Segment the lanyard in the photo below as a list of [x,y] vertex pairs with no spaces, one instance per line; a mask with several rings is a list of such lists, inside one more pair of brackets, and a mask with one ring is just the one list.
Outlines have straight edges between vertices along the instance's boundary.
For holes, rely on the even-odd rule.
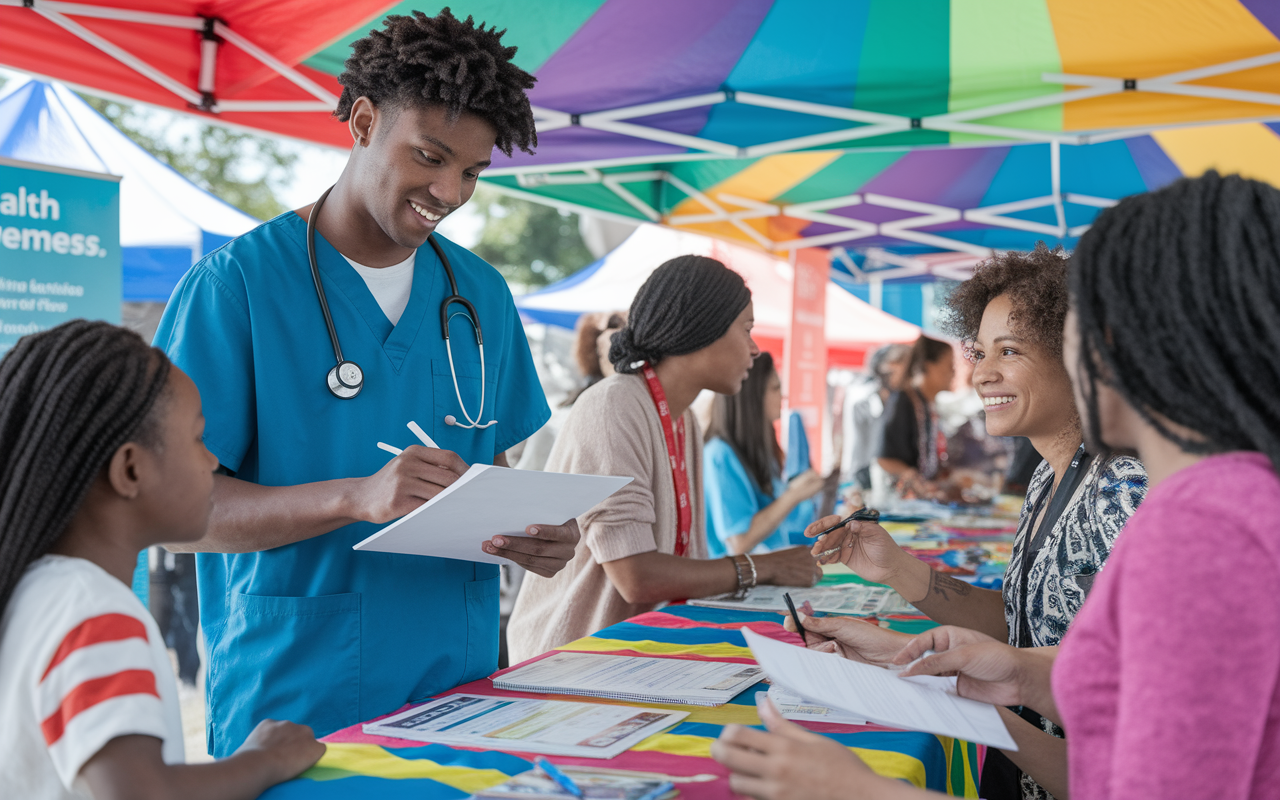
[[[1021,613],[1018,619],[1018,630],[1015,645],[1019,647],[1031,647],[1028,602],[1029,573],[1035,558],[1060,518],[1086,473],[1092,456],[1086,452],[1082,443],[1051,497],[1049,506],[1038,526],[1029,531],[1024,547],[1020,580],[1021,602]],[[1045,496],[1043,492],[1033,505],[1030,518],[1031,525],[1035,527]]]
[[683,417],[673,425],[664,391],[653,367],[646,363],[642,371],[659,415],[667,445],[678,508],[677,534],[674,551],[675,556],[685,556],[688,552],[692,523],[692,510],[689,498],[689,481],[683,445],[685,438],[685,425]]

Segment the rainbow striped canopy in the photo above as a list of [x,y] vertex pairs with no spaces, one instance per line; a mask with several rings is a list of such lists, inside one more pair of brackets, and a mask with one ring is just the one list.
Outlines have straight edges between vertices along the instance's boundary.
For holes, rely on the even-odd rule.
[[[1275,179],[1280,150],[1271,121],[1280,118],[1280,4],[1272,0],[543,0],[451,0],[452,11],[508,29],[504,41],[519,48],[514,60],[540,80],[531,95],[540,126],[537,155],[496,156],[490,180],[507,191],[633,219],[648,219],[740,239],[773,250],[813,245],[839,247],[854,266],[868,249],[959,251],[974,256],[1044,238],[1069,244],[1101,206],[1210,165]],[[0,0],[0,63],[114,94],[218,117],[227,122],[347,147],[349,132],[329,116],[350,44],[391,13],[439,12],[442,2],[283,0],[92,0],[82,3]],[[1192,132],[1181,126],[1234,122],[1222,130]]]

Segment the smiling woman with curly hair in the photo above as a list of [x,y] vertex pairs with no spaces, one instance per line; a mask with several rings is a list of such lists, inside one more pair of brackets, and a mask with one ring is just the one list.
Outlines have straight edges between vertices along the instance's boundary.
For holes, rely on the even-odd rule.
[[[1062,357],[1064,321],[1068,310],[1067,259],[1041,243],[1033,252],[1006,252],[980,265],[949,297],[945,328],[964,342],[966,357],[974,364],[973,385],[983,399],[988,433],[998,436],[1026,436],[1044,459],[1032,478],[1001,591],[981,589],[935,571],[897,546],[883,528],[870,522],[854,522],[844,531],[840,559],[865,579],[887,583],[937,622],[975,629],[1021,648],[1057,645],[1088,594],[1120,531],[1146,493],[1146,473],[1141,463],[1129,456],[1086,451],[1079,417]],[[1021,719],[1001,708],[1021,748],[1017,754],[990,753],[984,767],[981,793],[984,798],[1042,798],[1065,789],[1065,750],[1060,729],[1028,710]],[[805,621],[809,646],[830,648],[864,660],[889,660],[909,637],[852,620],[823,618]],[[817,521],[809,530],[817,532],[840,521],[832,517]],[[823,548],[834,548],[833,534],[823,541]]]

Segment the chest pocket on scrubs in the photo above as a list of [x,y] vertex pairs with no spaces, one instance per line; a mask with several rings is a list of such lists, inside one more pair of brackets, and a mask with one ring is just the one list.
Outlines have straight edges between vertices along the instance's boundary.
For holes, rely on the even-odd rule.
[[[460,454],[467,463],[491,463],[501,422],[483,429],[474,429],[447,425],[444,421],[446,416],[454,416],[460,425],[470,425],[459,404],[458,393],[471,419],[477,419],[481,403],[481,371],[477,355],[461,356],[455,351],[455,364],[457,376],[457,391],[447,357],[432,358],[432,383],[434,410],[433,422],[435,431],[427,427],[435,442],[443,448]],[[482,413],[478,420],[482,425],[496,418],[495,398],[497,390],[492,371],[485,381],[485,399]]]
[[[261,596],[231,593],[227,625],[210,655],[211,696],[225,699],[234,708],[212,709],[211,713],[249,726],[264,718],[284,719],[311,726],[318,737],[360,721],[359,708],[360,678],[360,595],[355,593],[310,597]],[[218,731],[215,753],[220,757],[227,755],[242,743],[252,729]]]

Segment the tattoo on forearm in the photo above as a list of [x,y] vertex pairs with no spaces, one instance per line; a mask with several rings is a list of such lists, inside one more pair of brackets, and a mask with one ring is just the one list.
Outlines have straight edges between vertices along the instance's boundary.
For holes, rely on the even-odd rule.
[[953,599],[950,593],[954,593],[957,597],[968,596],[972,591],[973,587],[969,584],[935,570],[931,572],[929,589],[926,599],[936,595],[940,600],[949,601]]

